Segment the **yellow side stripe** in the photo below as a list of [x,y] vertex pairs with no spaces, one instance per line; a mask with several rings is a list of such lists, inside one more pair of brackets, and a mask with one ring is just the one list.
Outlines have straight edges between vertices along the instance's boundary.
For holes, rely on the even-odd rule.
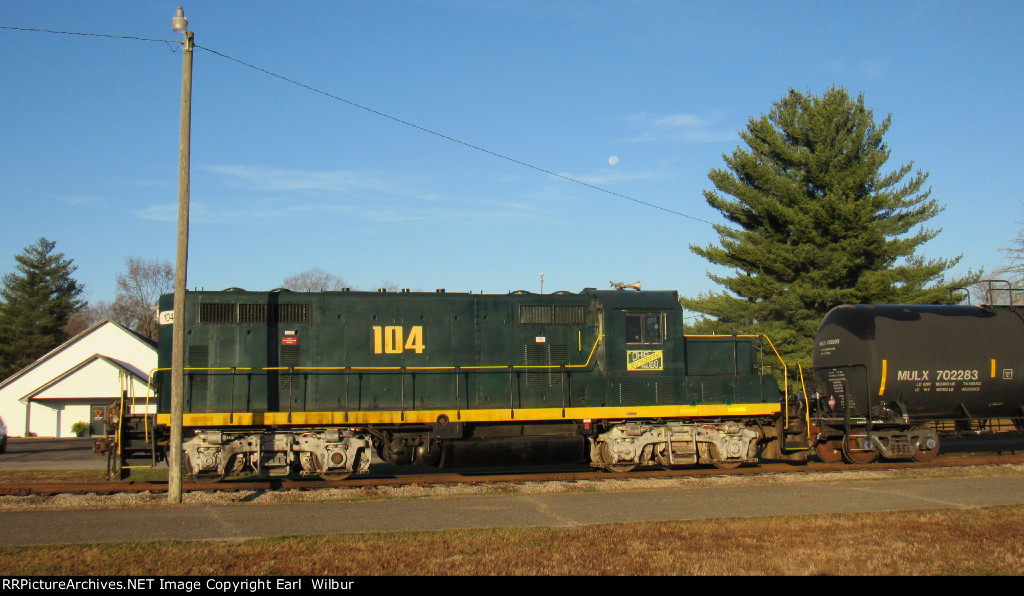
[[[468,410],[441,409],[431,410],[341,411],[254,412],[184,413],[184,427],[288,425],[298,426],[319,425],[412,424],[434,424],[443,415],[451,422],[510,422],[558,420],[656,418],[771,416],[780,413],[780,404],[736,404],[688,406],[673,405],[629,407],[575,407],[561,408],[482,409]],[[170,414],[159,414],[156,419],[159,424],[170,425]]]

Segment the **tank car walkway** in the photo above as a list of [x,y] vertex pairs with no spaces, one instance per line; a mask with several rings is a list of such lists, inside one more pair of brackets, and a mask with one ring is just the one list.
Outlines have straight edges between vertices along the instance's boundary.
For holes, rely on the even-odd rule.
[[604,523],[699,519],[739,516],[763,516],[929,509],[969,508],[1024,503],[1024,474],[1000,476],[811,482],[635,490],[604,492],[442,497],[303,504],[184,505],[137,509],[0,511],[0,545],[89,543],[128,540],[233,540],[270,536],[521,526],[568,527]]

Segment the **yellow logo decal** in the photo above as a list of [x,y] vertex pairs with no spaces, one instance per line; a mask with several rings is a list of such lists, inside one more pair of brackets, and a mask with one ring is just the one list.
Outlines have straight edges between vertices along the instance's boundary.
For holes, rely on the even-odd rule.
[[627,351],[627,371],[652,370],[664,370],[663,354],[663,350],[649,350],[647,351]]

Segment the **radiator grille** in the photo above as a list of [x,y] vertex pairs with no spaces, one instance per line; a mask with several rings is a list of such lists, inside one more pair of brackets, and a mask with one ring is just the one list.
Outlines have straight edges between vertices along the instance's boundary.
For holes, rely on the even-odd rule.
[[547,324],[562,325],[585,324],[585,308],[581,306],[530,306],[522,305],[520,309],[520,324]]
[[199,323],[204,324],[233,324],[237,323],[250,324],[299,323],[308,323],[310,319],[309,314],[309,304],[267,304],[263,303],[247,304],[202,303],[199,310]]
[[244,323],[263,323],[267,322],[268,304],[239,304],[239,322]]
[[200,323],[232,323],[236,321],[236,304],[209,303],[200,304]]

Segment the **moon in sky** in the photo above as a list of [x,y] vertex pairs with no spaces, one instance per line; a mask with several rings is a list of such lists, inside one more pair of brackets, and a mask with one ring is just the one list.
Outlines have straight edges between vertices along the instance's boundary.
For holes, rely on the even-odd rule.
[[608,163],[613,166],[615,165],[619,162],[619,158],[614,155],[610,157],[609,156]]

